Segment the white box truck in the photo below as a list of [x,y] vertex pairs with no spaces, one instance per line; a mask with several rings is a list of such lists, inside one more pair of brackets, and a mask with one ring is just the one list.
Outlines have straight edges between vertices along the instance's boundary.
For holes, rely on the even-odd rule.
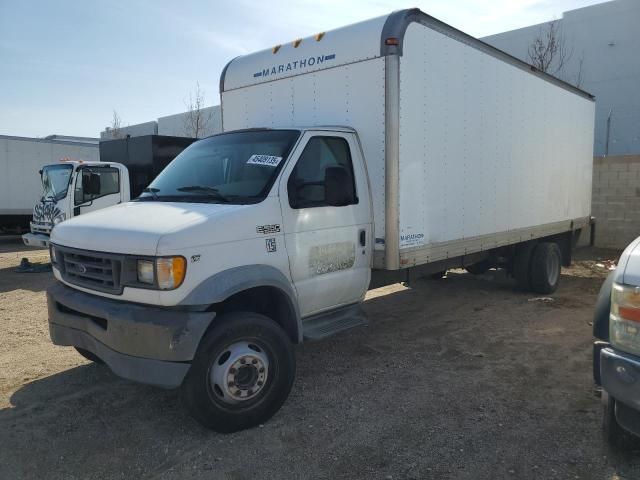
[[30,232],[22,235],[23,244],[32,247],[48,247],[51,231],[57,224],[74,217],[122,203],[138,196],[167,164],[195,140],[190,138],[153,135],[138,136],[99,142],[100,161],[67,160],[45,165],[39,170],[42,187],[41,196],[33,208],[33,216],[30,224]]
[[51,253],[57,283],[48,290],[50,333],[54,344],[75,346],[86,357],[105,362],[118,376],[170,388],[180,387],[189,412],[204,425],[224,433],[253,426],[273,416],[288,396],[296,370],[292,344],[323,337],[367,321],[359,306],[368,288],[461,267],[477,272],[493,266],[508,269],[522,287],[549,294],[557,287],[561,264],[570,262],[572,247],[590,215],[594,102],[591,96],[417,10],[406,10],[234,59],[224,69],[220,82],[224,133],[198,141],[177,157],[137,200],[64,222],[53,230]]
[[9,232],[20,232],[29,229],[29,223],[34,205],[43,195],[42,186],[38,172],[46,165],[59,163],[61,159],[69,159],[89,161],[98,161],[98,144],[97,139],[54,135],[44,138],[34,138],[0,135],[0,233]]

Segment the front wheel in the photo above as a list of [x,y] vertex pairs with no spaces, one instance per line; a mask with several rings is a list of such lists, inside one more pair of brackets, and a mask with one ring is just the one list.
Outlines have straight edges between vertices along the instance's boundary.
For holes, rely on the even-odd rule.
[[282,328],[269,318],[252,312],[234,312],[215,319],[217,324],[202,340],[188,374],[182,385],[182,396],[189,412],[196,420],[206,427],[222,433],[228,433],[256,426],[266,421],[278,411],[288,396],[295,376],[295,357],[291,342]]

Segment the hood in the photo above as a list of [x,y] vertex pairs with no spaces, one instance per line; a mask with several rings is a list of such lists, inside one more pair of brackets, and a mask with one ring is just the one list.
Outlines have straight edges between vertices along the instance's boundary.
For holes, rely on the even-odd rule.
[[640,237],[638,237],[626,248],[620,258],[619,265],[615,277],[615,282],[636,286],[640,286]]
[[145,255],[156,255],[159,239],[165,235],[205,223],[212,217],[224,216],[233,211],[248,207],[244,205],[236,205],[201,203],[190,203],[148,202],[130,202],[103,209],[76,217],[61,223],[52,230],[51,243],[76,248],[97,251]]
[[33,212],[33,221],[39,223],[46,223],[53,224],[53,219],[58,216],[64,212],[64,208],[60,208],[57,201],[51,198],[44,199],[43,197],[34,207]]

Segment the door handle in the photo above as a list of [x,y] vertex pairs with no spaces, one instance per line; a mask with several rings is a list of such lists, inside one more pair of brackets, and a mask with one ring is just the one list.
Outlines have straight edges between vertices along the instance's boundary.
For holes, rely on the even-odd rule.
[[360,246],[364,247],[365,245],[366,247],[366,231],[365,229],[361,229],[359,233],[359,238]]

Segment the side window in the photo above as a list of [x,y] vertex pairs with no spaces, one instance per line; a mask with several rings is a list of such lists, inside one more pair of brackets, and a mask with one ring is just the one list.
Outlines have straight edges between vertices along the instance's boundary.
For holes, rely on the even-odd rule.
[[74,193],[74,203],[77,205],[88,202],[107,195],[115,194],[120,192],[120,188],[119,173],[118,169],[112,168],[99,167],[97,168],[92,168],[92,172],[99,175],[100,179],[100,193],[97,195],[84,194],[82,186],[82,175],[78,175],[77,178]]
[[[287,185],[290,206],[295,209],[328,206],[343,206],[358,203],[355,186],[353,168],[348,142],[342,137],[313,137],[308,142],[289,178]],[[343,200],[335,202],[336,197]]]

